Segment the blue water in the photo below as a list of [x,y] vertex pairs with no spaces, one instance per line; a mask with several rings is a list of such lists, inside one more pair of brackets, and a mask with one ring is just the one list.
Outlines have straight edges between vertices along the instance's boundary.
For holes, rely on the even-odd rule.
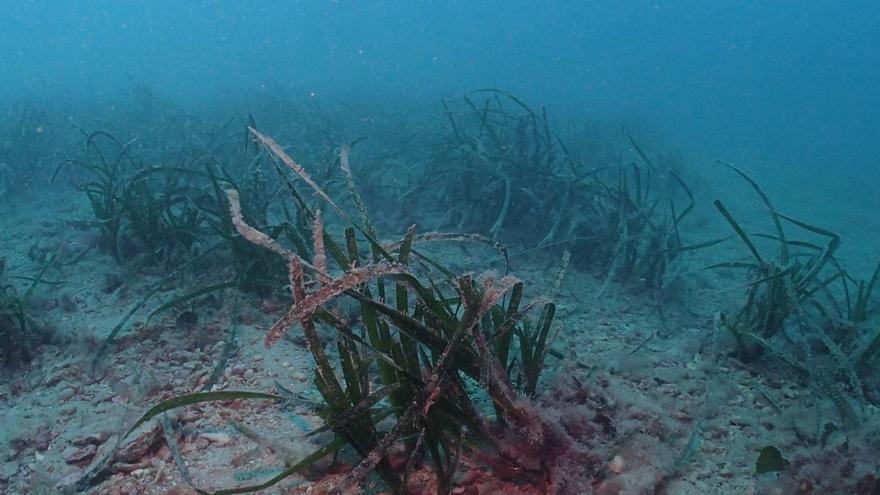
[[297,94],[367,94],[427,98],[485,87],[502,87],[531,100],[559,108],[576,108],[591,115],[644,120],[670,134],[681,147],[710,157],[820,172],[830,169],[877,180],[876,138],[880,133],[880,76],[877,63],[880,53],[874,30],[880,21],[880,4],[872,1],[632,1],[554,2],[544,5],[524,1],[366,2],[326,1],[268,2],[184,1],[119,2],[5,1],[0,18],[0,57],[3,73],[0,97],[62,95],[84,98],[123,90],[133,79],[160,94],[187,103],[220,96],[285,88]]

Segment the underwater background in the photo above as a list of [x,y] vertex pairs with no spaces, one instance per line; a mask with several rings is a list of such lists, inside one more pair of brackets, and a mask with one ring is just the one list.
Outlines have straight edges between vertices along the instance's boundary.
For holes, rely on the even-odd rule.
[[672,493],[880,493],[880,318],[875,287],[880,277],[880,165],[875,148],[880,131],[880,3],[865,1],[595,1],[591,2],[161,1],[4,1],[0,19],[0,493],[321,493]]

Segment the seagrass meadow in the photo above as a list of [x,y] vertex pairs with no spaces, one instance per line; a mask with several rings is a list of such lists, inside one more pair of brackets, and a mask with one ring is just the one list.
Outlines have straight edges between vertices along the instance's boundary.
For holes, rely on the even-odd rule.
[[439,2],[297,0],[293,1],[4,2],[0,19],[0,495],[359,495],[880,495],[880,164],[875,150],[880,127],[879,2],[794,0],[768,2],[447,0]]
[[[707,490],[780,492],[846,487],[847,492],[875,493],[880,345],[875,292],[880,269],[851,269],[839,253],[848,240],[830,226],[775,207],[774,199],[742,168],[722,161],[712,166],[742,186],[742,196],[722,195],[679,155],[621,125],[567,120],[503,90],[485,89],[396,112],[277,99],[253,105],[254,111],[221,118],[185,114],[157,99],[144,110],[65,125],[37,105],[17,107],[19,125],[8,128],[5,202],[2,306],[3,440],[8,447],[1,480],[9,493],[694,493]],[[36,142],[15,140],[32,126],[45,128]]]

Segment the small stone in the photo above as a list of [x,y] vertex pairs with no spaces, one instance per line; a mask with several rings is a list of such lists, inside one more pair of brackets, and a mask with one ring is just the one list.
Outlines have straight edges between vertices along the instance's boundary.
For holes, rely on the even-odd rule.
[[61,416],[71,416],[77,412],[77,407],[74,405],[68,405],[61,408],[59,412]]
[[93,405],[97,405],[101,403],[112,399],[113,395],[112,391],[108,390],[105,390],[98,392],[90,402]]
[[53,438],[53,434],[48,430],[41,430],[34,435],[32,442],[32,446],[38,451],[46,451],[49,447]]
[[618,455],[611,460],[609,466],[609,470],[615,474],[620,474],[625,469],[626,465],[624,458]]
[[199,437],[196,441],[190,443],[193,447],[194,451],[198,452],[206,450],[211,444],[209,440],[203,437]]
[[67,373],[67,369],[62,369],[56,372],[55,372],[44,379],[43,384],[48,387],[52,386],[62,381]]
[[172,487],[167,491],[167,495],[195,495],[198,493],[193,489],[185,484],[181,483]]
[[232,437],[225,433],[215,432],[213,433],[210,432],[206,433],[202,433],[200,436],[210,442],[219,446],[224,446],[230,444],[232,441]]
[[244,375],[243,375],[245,379],[250,380],[254,375],[255,374],[253,369],[247,369],[244,373]]
[[82,436],[78,436],[71,440],[72,444],[77,446],[94,445],[100,445],[104,443],[109,436],[107,432],[98,432],[90,435]]
[[78,465],[83,465],[88,463],[94,457],[97,452],[97,447],[94,445],[89,445],[85,447],[79,448],[74,446],[70,446],[65,449],[64,450],[61,455],[67,464]]
[[68,400],[76,395],[76,390],[71,387],[66,387],[60,391],[58,396],[60,400],[64,401]]

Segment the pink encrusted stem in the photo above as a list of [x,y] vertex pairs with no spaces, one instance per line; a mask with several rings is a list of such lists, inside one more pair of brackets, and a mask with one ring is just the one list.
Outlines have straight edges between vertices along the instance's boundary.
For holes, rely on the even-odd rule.
[[514,328],[517,323],[537,306],[543,304],[547,304],[548,300],[542,297],[536,299],[531,301],[524,307],[512,315],[508,316],[492,337],[492,342],[503,337]]
[[309,318],[322,305],[346,291],[355,288],[372,279],[388,275],[406,273],[406,267],[401,265],[380,263],[376,265],[355,269],[345,273],[342,277],[333,280],[313,294],[307,295],[305,299],[297,302],[297,319]]
[[[508,411],[511,404],[513,404],[516,398],[516,394],[511,387],[503,367],[496,355],[491,352],[483,336],[479,325],[474,325],[471,330],[476,345],[481,356],[482,362],[488,369],[482,372],[487,372],[490,380],[489,384],[489,388],[498,392],[495,394],[491,394],[494,401],[503,407]],[[497,395],[501,394],[504,400],[503,403]]]
[[519,278],[512,276],[505,276],[497,281],[493,278],[486,278],[486,286],[480,303],[479,312],[479,319],[487,312],[503,297],[505,293],[512,289],[514,285],[520,282]]
[[406,273],[406,267],[398,264],[387,264],[383,263],[363,268],[357,268],[346,273],[338,279],[331,279],[314,294],[306,294],[303,284],[302,266],[297,259],[291,261],[290,273],[291,283],[294,290],[294,296],[295,304],[270,330],[265,339],[265,344],[267,348],[277,343],[292,324],[312,318],[314,314],[318,309],[329,301],[347,291],[355,288],[372,279],[388,275]]
[[307,171],[285,152],[281,146],[276,143],[273,139],[263,134],[249,126],[250,133],[267,148],[290,169],[294,172],[341,216],[349,222],[356,225],[352,218],[337,205],[310,176]]
[[[230,204],[230,214],[234,225],[240,234],[252,243],[266,248],[288,260],[289,276],[293,298],[293,305],[285,315],[271,327],[265,339],[266,348],[271,347],[281,339],[289,327],[312,317],[319,307],[341,294],[375,278],[387,275],[407,273],[403,265],[385,263],[367,267],[353,269],[338,279],[333,279],[328,273],[323,238],[323,222],[320,214],[316,215],[314,226],[314,241],[315,253],[314,266],[308,265],[298,256],[282,247],[270,237],[244,222],[242,215],[238,191],[227,189],[226,193]],[[308,295],[305,290],[303,266],[308,266],[315,271],[323,286],[314,294]]]
[[[413,236],[412,241],[414,244],[418,242],[437,241],[464,242],[471,242],[484,244],[498,251],[504,259],[506,264],[509,264],[509,254],[503,244],[495,240],[476,233],[460,233],[438,232],[428,232]],[[402,240],[382,246],[389,252],[399,249],[402,244]]]
[[238,191],[229,188],[226,193],[229,204],[229,208],[232,222],[238,232],[245,238],[252,243],[263,247],[272,251],[286,259],[290,259],[296,255],[280,246],[276,241],[258,230],[247,224],[243,219]]
[[[500,250],[504,250],[503,245],[497,241],[477,233],[432,232],[427,232],[413,236],[413,242],[436,241],[471,242],[476,242],[488,244]],[[402,240],[382,246],[387,250],[392,251],[400,247]]]
[[315,215],[313,226],[313,238],[314,252],[313,263],[317,271],[319,281],[323,285],[330,282],[331,278],[328,273],[326,256],[323,237],[324,231],[322,215],[319,209]]
[[330,278],[325,265],[324,270],[320,270],[315,266],[307,262],[294,253],[287,250],[279,245],[275,240],[258,230],[244,222],[242,218],[238,192],[234,190],[226,190],[227,196],[230,202],[230,211],[233,224],[238,232],[249,241],[256,245],[263,247],[279,255],[289,261],[294,258],[298,259],[302,266],[308,268],[317,274],[322,280]]
[[[490,351],[480,332],[479,323],[485,315],[519,280],[512,276],[506,276],[498,280],[490,273],[480,276],[480,281],[485,286],[479,301],[474,301],[466,295],[472,292],[471,284],[472,280],[470,276],[465,276],[458,279],[459,289],[464,307],[465,314],[475,312],[470,321],[466,332],[473,335],[482,359],[483,366],[488,366],[489,370],[484,370],[490,379],[488,384],[490,395],[495,403],[499,405],[511,419],[516,419],[522,414],[515,402],[516,394],[511,388],[508,381],[504,377],[503,368],[494,355]],[[477,308],[472,308],[475,303]]]
[[266,348],[270,348],[280,340],[288,328],[298,321],[295,311],[296,307],[296,302],[304,300],[306,297],[303,268],[300,258],[295,256],[289,260],[288,271],[293,301],[291,306],[285,315],[272,326],[266,336],[264,343]]
[[372,235],[374,234],[366,206],[355,185],[354,178],[351,169],[349,159],[351,148],[347,145],[342,145],[339,152],[340,168],[346,181],[350,193],[355,203],[361,221],[366,231]]

